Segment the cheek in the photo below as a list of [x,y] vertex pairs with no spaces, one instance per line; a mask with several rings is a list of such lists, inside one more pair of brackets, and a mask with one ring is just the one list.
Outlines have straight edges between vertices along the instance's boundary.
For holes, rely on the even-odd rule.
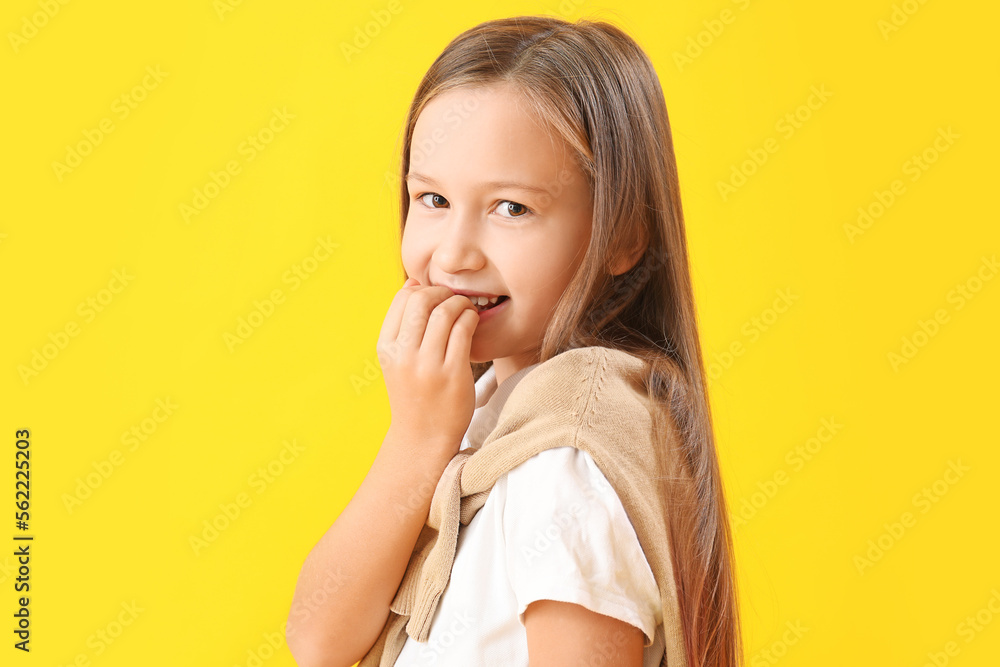
[[581,261],[582,255],[575,252],[579,249],[570,244],[567,238],[546,247],[559,248],[558,252],[552,250],[542,257],[538,257],[534,273],[535,279],[529,291],[531,299],[531,308],[540,317],[547,317],[551,314],[572,278]]
[[544,238],[533,238],[520,240],[508,254],[493,253],[493,260],[504,276],[506,284],[513,296],[521,298],[520,308],[540,312],[550,310],[562,294],[575,266],[573,262],[575,248],[568,247],[569,240],[549,236]]
[[408,223],[404,228],[401,243],[401,259],[404,267],[409,275],[413,276],[419,272],[421,267],[426,261],[425,255],[427,254],[421,243],[420,235],[412,223]]

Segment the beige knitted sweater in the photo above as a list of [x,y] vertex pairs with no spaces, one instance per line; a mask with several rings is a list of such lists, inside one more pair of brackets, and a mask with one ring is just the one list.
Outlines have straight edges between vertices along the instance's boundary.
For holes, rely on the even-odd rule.
[[649,398],[643,383],[645,361],[621,350],[595,346],[568,350],[531,369],[514,387],[500,413],[496,426],[480,447],[461,449],[449,463],[436,486],[426,523],[417,540],[382,633],[358,667],[393,667],[408,634],[414,640],[426,643],[436,605],[449,580],[456,549],[459,524],[467,525],[485,502],[494,483],[507,472],[539,452],[552,447],[571,445],[589,453],[622,502],[658,585],[662,605],[665,651],[662,666],[686,667],[687,663],[680,622],[663,496],[656,476],[664,446],[653,441]]

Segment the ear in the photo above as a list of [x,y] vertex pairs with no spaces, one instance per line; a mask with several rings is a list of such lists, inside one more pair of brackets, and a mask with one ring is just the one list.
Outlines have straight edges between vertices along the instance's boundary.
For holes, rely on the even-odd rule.
[[648,235],[644,226],[640,231],[640,235],[635,244],[626,252],[624,256],[620,256],[613,260],[610,267],[611,275],[615,276],[623,274],[633,268],[646,249],[648,244]]

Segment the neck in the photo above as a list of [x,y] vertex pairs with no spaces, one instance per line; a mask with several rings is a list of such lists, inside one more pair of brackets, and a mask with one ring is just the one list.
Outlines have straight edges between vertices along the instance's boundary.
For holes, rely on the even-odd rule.
[[495,359],[493,363],[496,381],[498,386],[511,376],[538,361],[538,350],[533,350],[528,352],[513,356]]

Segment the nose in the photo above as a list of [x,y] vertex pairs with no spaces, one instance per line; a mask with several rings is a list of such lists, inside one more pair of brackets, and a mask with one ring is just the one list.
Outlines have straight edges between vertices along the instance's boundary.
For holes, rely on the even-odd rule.
[[481,222],[473,212],[461,212],[456,208],[452,213],[445,224],[441,226],[442,231],[433,254],[433,261],[441,271],[450,274],[481,269],[485,263],[485,256],[482,251]]

